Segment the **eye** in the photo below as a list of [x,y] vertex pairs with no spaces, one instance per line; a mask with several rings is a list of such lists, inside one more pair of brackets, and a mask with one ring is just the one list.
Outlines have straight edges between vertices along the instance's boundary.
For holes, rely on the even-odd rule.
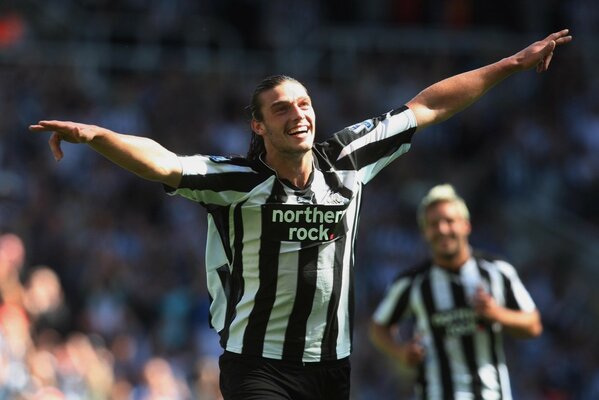
[[279,105],[275,107],[274,106],[273,112],[276,114],[281,114],[285,112],[287,108],[287,106],[285,105]]
[[309,109],[311,106],[311,102],[308,100],[304,100],[299,102],[299,106],[303,109]]

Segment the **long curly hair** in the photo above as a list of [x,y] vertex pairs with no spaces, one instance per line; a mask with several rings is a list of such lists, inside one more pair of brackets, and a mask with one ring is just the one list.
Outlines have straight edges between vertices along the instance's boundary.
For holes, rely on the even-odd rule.
[[[274,88],[285,82],[292,82],[297,83],[303,86],[300,82],[293,78],[285,75],[274,75],[265,78],[257,85],[251,97],[250,105],[245,108],[248,111],[250,120],[263,121],[263,117],[261,109],[262,105],[259,98],[261,93]],[[250,160],[258,159],[261,154],[265,152],[264,142],[263,137],[252,131],[251,135],[250,144],[246,157]]]

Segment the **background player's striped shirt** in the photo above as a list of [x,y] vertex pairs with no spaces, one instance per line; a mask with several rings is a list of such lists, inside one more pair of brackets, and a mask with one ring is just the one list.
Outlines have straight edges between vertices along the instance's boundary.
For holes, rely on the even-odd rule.
[[381,325],[391,326],[403,320],[414,319],[416,333],[421,336],[426,354],[425,363],[419,372],[418,391],[422,399],[512,399],[508,371],[506,366],[501,333],[502,329],[498,323],[490,324],[477,317],[470,302],[479,284],[491,295],[499,305],[516,310],[531,312],[536,309],[534,302],[519,278],[514,267],[507,262],[479,256],[470,259],[458,272],[452,272],[434,265],[429,262],[401,274],[390,287],[373,316],[374,321]]
[[223,348],[232,352],[271,358],[311,362],[344,358],[350,355],[353,309],[353,245],[356,233],[363,185],[372,179],[380,170],[409,149],[416,122],[413,113],[405,106],[376,118],[369,119],[338,132],[325,142],[314,144],[314,166],[309,186],[302,190],[276,178],[276,174],[263,161],[199,155],[179,158],[184,172],[179,188],[171,192],[201,203],[208,210],[208,231],[206,259],[208,289],[212,300],[210,310],[212,326],[219,332]]

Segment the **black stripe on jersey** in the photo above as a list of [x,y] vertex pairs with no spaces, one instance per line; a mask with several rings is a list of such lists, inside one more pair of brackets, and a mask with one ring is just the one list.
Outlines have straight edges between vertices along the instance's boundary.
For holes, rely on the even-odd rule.
[[431,267],[431,260],[427,260],[399,273],[393,280],[394,283],[402,279],[410,279],[410,283],[409,285],[399,298],[395,308],[390,318],[388,325],[390,326],[400,320],[403,316],[404,312],[408,310],[413,281],[414,277],[423,273]]
[[394,309],[389,321],[387,325],[390,326],[398,322],[402,318],[403,314],[408,308],[408,303],[410,299],[411,290],[413,281],[409,285],[403,292],[399,298]]
[[[258,257],[259,257],[259,285],[254,301],[254,306],[248,318],[248,322],[243,339],[243,353],[262,356],[264,345],[265,334],[270,316],[276,296],[278,269],[278,263],[281,243],[278,241],[267,240],[263,238],[261,240]],[[269,197],[266,203],[284,203],[287,199],[284,188],[279,180],[275,180]],[[268,217],[266,213],[262,213],[262,227],[267,225],[265,219]]]
[[[208,316],[208,324],[211,329],[214,329],[214,325],[212,324],[212,320],[213,316],[209,309]],[[208,295],[209,304],[212,304],[213,300],[214,300],[212,296]],[[221,282],[222,284],[222,279]]]
[[[479,321],[479,329],[484,329],[489,339],[490,343],[491,358],[494,368],[498,373],[498,380],[501,388],[505,387],[507,383],[502,380],[503,377],[499,369],[499,360],[498,351],[500,351],[497,346],[499,345],[501,339],[498,333],[494,332],[491,324],[486,321],[481,317]],[[491,276],[489,270],[482,267],[481,261],[479,258],[475,258],[476,264],[482,279],[487,285],[487,287],[491,288]],[[503,391],[499,390],[500,399],[503,399]]]
[[[439,363],[442,384],[443,398],[447,400],[452,400],[453,398],[454,388],[448,356],[444,345],[443,334],[440,329],[433,326],[429,320],[428,319],[429,328],[432,333],[434,343]],[[429,316],[434,315],[436,311],[432,291],[430,275],[425,279],[424,279],[421,286],[422,296],[425,307]]]
[[206,208],[207,212],[211,214],[217,230],[228,260],[229,260],[229,264],[232,260],[232,254],[230,245],[229,234],[229,220],[230,206],[220,206],[207,204],[202,202],[201,204]]
[[227,304],[225,319],[225,325],[221,335],[221,346],[226,349],[226,344],[228,340],[230,325],[235,317],[236,313],[236,307],[243,296],[244,291],[243,268],[242,252],[243,250],[243,232],[242,207],[245,202],[235,205],[233,216],[234,224],[234,231],[232,269],[230,276],[229,293],[226,292]]
[[507,308],[515,310],[520,310],[521,308],[516,299],[514,293],[510,280],[502,273],[501,275],[503,280],[504,291],[505,297],[505,304]]
[[[225,298],[229,300],[231,291],[230,287],[231,283],[231,276],[228,264],[226,264],[217,268],[216,271],[222,286],[225,293]],[[223,341],[223,334],[228,334],[228,330],[227,332],[224,328],[219,334],[221,339],[221,345],[225,344],[226,338]],[[209,327],[214,328],[212,321],[212,315],[209,311]],[[209,295],[210,304],[212,304],[213,298]]]
[[475,258],[476,265],[482,280],[486,285],[489,288],[491,288],[491,277],[490,273],[487,269],[482,267],[480,260],[481,259]]
[[343,259],[347,237],[343,238],[335,242],[335,261],[333,267],[333,283],[331,295],[329,302],[327,311],[326,324],[323,336],[321,348],[321,360],[325,361],[329,360],[333,360],[338,358],[336,350],[338,333],[339,333],[338,318],[338,311],[341,294],[341,289],[343,270]]
[[[490,289],[492,296],[493,294],[491,290],[492,285],[490,272],[485,268],[483,268],[481,264],[480,259],[475,258],[476,265],[478,270],[481,277],[482,282],[486,284],[486,287]],[[484,326],[491,325],[482,317],[478,317],[477,322],[479,327]],[[492,331],[489,331],[490,336]],[[497,365],[494,366],[497,368]]]
[[307,321],[311,311],[316,287],[316,283],[318,271],[317,267],[318,251],[318,246],[311,246],[306,248],[302,248],[299,253],[299,257],[298,276],[294,304],[289,319],[289,323],[286,330],[283,352],[283,359],[288,360],[301,360],[304,351]]
[[207,190],[216,192],[227,191],[249,192],[269,177],[267,175],[250,172],[228,172],[226,173],[217,173],[202,175],[183,175],[178,189]]
[[[466,364],[468,368],[470,376],[472,377],[471,390],[476,400],[482,399],[482,384],[478,370],[475,352],[474,333],[471,335],[463,335],[460,337],[463,351],[465,356]],[[451,284],[451,288],[452,294],[456,308],[468,309],[472,308],[468,303],[462,286],[452,281]]]
[[397,115],[408,109],[409,108],[405,105],[402,106],[397,108],[389,112],[391,113],[388,113],[392,116]]
[[[345,198],[349,199],[353,196],[353,192],[342,184],[342,183],[339,179],[339,177],[334,171],[330,170],[332,167],[329,161],[325,159],[321,159],[320,163],[324,163],[323,162],[329,166],[329,171],[321,171],[323,175],[324,179],[326,183],[331,189],[333,191],[338,193]],[[317,156],[314,160],[318,160],[323,156],[316,151]]]
[[349,275],[348,279],[349,283],[348,294],[348,309],[350,344],[350,351],[353,347],[353,338],[355,314],[355,310],[354,269],[354,260],[356,248],[356,239],[358,232],[359,217],[361,212],[362,204],[362,193],[361,189],[356,196],[356,201],[357,201],[354,221],[351,240],[350,244],[352,245],[354,250],[351,253],[348,261]]
[[423,399],[428,399],[428,385],[425,370],[425,362],[419,364],[417,368],[417,382],[416,391],[418,398]]

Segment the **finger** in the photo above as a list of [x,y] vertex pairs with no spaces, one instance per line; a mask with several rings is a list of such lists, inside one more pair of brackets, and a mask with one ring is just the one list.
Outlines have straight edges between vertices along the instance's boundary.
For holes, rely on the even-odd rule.
[[32,132],[39,132],[46,131],[46,128],[38,124],[33,124],[35,125],[31,125],[27,128]]
[[573,36],[569,35],[568,36],[569,30],[570,29],[565,29],[558,32],[556,32],[548,36],[547,40],[548,39],[555,41],[557,45],[559,45],[567,43],[571,41]]
[[563,30],[556,32],[553,33],[548,36],[547,39],[552,40],[556,40],[563,37],[567,36],[569,32],[569,29],[563,29]]
[[554,48],[555,50],[556,42],[552,40],[545,47],[542,52],[544,55],[538,63],[536,69],[538,73],[543,72],[547,70],[552,57],[553,52]]
[[69,121],[45,120],[41,120],[37,124],[31,125],[29,129],[35,132],[52,131],[70,131],[74,129],[77,125]]
[[54,132],[51,136],[49,140],[49,145],[54,157],[56,161],[60,161],[63,157],[63,152],[60,146],[61,139],[58,133]]
[[51,131],[56,130],[56,129],[61,127],[61,125],[57,122],[59,121],[40,121],[36,124],[33,124],[29,126],[29,130],[35,132],[40,132]]
[[545,58],[544,63],[544,70],[547,70],[549,67],[551,60],[553,56],[553,52],[552,52]]
[[572,41],[573,37],[569,35],[567,36],[561,37],[557,39],[555,39],[555,41],[557,45],[561,45],[569,42]]

